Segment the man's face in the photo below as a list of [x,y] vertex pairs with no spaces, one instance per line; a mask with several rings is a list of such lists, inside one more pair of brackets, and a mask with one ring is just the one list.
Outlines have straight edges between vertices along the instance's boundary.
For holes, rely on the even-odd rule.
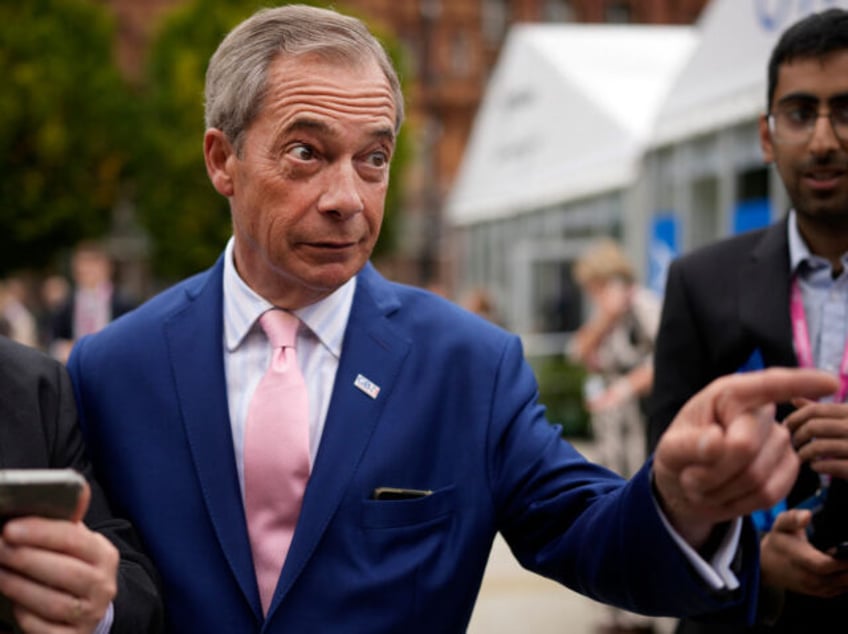
[[[848,220],[848,155],[845,144],[837,138],[827,116],[820,116],[815,122],[809,139],[799,143],[787,143],[770,130],[765,116],[760,120],[760,137],[765,160],[774,162],[794,207],[800,216],[830,223],[842,223]],[[797,59],[780,66],[771,109],[773,113],[782,108],[813,108],[823,115],[830,112],[831,104],[844,103],[848,95],[848,51],[839,51],[822,58]]]
[[240,275],[254,290],[277,306],[295,309],[325,298],[357,273],[368,260],[378,237],[389,178],[389,165],[395,143],[394,127],[396,110],[390,86],[376,63],[354,66],[323,61],[313,55],[294,59],[279,58],[269,67],[268,90],[259,113],[246,132],[239,156],[219,130],[206,131],[205,148],[208,169],[215,188],[230,199],[235,241],[235,262]]
[[111,263],[107,255],[96,252],[90,251],[82,251],[75,254],[72,261],[73,275],[76,285],[81,288],[92,289],[109,282],[111,277]]

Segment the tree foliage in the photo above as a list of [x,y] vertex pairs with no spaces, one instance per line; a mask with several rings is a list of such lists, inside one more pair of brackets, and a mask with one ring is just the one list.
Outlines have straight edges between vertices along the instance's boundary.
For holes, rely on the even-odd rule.
[[[213,188],[207,177],[202,154],[203,120],[203,88],[207,62],[227,32],[265,3],[251,0],[192,0],[170,14],[161,25],[151,51],[143,119],[144,143],[134,167],[139,218],[152,236],[152,263],[154,271],[162,278],[175,279],[209,266],[221,251],[231,231],[228,203]],[[399,204],[399,174],[406,155],[406,139],[400,139],[398,156],[393,166],[393,180],[388,197],[387,214],[379,249],[386,249],[391,241],[393,208]],[[395,56],[399,48],[395,43],[386,46]]]
[[39,267],[48,263],[54,253],[82,238],[101,235],[108,227],[112,209],[120,193],[121,179],[129,151],[127,130],[131,127],[132,109],[128,104],[127,89],[114,65],[112,57],[114,30],[110,16],[102,6],[88,0],[30,0],[0,3],[0,69],[4,85],[0,93],[0,241],[0,275],[19,268]]

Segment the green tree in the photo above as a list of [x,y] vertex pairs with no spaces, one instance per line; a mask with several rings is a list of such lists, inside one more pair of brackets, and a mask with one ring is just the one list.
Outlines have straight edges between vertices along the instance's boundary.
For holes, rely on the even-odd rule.
[[113,62],[114,24],[103,6],[90,0],[30,0],[0,3],[0,69],[4,85],[0,93],[0,242],[0,275],[15,269],[44,266],[56,252],[83,238],[99,236],[108,228],[111,212],[120,193],[122,173],[126,163],[131,117],[127,88]]
[[[226,200],[214,190],[207,177],[202,154],[204,81],[207,62],[227,32],[257,9],[268,4],[254,0],[192,0],[168,15],[156,36],[150,55],[143,125],[145,144],[136,164],[136,196],[139,218],[152,237],[152,266],[158,277],[167,280],[179,278],[206,267],[217,257],[231,232],[229,209]],[[393,166],[393,180],[388,197],[386,220],[378,249],[388,249],[393,235],[391,216],[399,203],[399,175],[407,153],[407,141],[401,138],[398,156]],[[397,55],[398,45],[392,43],[386,46],[393,55]],[[312,2],[323,7],[329,3]]]

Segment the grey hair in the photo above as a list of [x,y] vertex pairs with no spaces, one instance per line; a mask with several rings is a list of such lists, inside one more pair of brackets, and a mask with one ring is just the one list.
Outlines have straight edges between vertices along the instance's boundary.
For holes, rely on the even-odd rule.
[[394,96],[396,112],[395,129],[399,130],[404,117],[403,97],[397,73],[384,48],[360,20],[331,10],[302,5],[287,5],[276,8],[261,9],[233,29],[223,40],[211,58],[206,72],[205,95],[205,127],[221,129],[239,152],[245,132],[258,113],[267,90],[267,78],[269,65],[281,54],[294,57],[309,54],[316,54],[335,61],[358,63],[374,59],[387,79]]

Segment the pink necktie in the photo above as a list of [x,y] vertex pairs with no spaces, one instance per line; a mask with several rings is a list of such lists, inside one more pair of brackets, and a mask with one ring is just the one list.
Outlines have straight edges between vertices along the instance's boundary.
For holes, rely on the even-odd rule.
[[244,479],[246,518],[263,612],[267,613],[297,522],[310,469],[307,389],[297,362],[295,344],[299,319],[288,312],[273,309],[260,316],[260,323],[273,348],[271,363],[253,395],[248,411],[244,443]]

